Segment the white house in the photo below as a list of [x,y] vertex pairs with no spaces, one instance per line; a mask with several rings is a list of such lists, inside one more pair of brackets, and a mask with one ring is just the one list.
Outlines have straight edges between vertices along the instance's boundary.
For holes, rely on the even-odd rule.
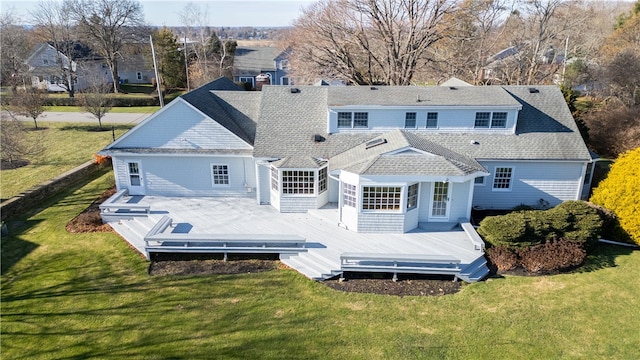
[[[69,61],[68,57],[47,43],[41,43],[34,50],[29,57],[25,60],[33,87],[45,89],[50,92],[64,92],[68,91],[67,84],[71,84],[75,91],[86,89],[96,81],[101,81],[105,83],[111,82],[109,67],[103,61],[93,58],[83,58],[81,62]],[[76,44],[75,52],[89,51],[81,44]],[[68,77],[63,80],[63,76]]]
[[560,91],[556,86],[370,86],[348,87],[307,86],[264,86],[261,92],[241,92],[229,80],[222,78],[178,98],[104,149],[102,153],[112,156],[117,188],[133,194],[178,197],[223,197],[252,198],[257,206],[271,207],[281,213],[304,213],[329,206],[335,208],[338,225],[354,233],[408,234],[431,224],[468,222],[473,209],[509,209],[521,204],[535,205],[543,202],[550,205],[580,198],[584,187],[588,186],[591,157]]

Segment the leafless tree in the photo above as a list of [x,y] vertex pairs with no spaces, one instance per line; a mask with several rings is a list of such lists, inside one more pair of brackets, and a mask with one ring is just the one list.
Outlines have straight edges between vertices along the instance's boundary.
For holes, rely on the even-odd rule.
[[73,18],[77,23],[81,32],[91,44],[96,51],[102,56],[109,67],[113,83],[113,91],[117,93],[119,81],[118,66],[118,59],[123,55],[119,54],[125,43],[136,40],[136,30],[144,25],[144,17],[140,3],[135,0],[68,0]]
[[321,0],[303,11],[302,15],[294,24],[295,28],[288,44],[292,50],[292,60],[295,78],[311,81],[324,77],[339,78],[358,84],[375,84],[406,85],[411,84],[417,69],[423,66],[430,61],[429,52],[432,46],[442,38],[448,26],[441,20],[456,9],[455,1],[445,0],[349,0],[335,1]]
[[51,44],[56,49],[56,62],[58,66],[58,70],[55,75],[61,79],[70,97],[74,97],[76,76],[75,69],[75,55],[74,46],[77,39],[76,27],[71,18],[71,7],[69,1],[55,2],[41,0],[37,5],[36,9],[31,13],[32,20],[37,26],[36,34],[41,41]]
[[205,79],[205,81],[211,78],[207,64],[207,54],[206,47],[211,31],[208,27],[209,20],[208,7],[206,4],[201,6],[192,2],[188,2],[180,13],[180,18],[182,23],[185,27],[185,32],[184,36],[189,37],[192,41],[196,40],[191,44],[185,44],[189,51],[194,51],[194,67],[192,70],[195,79],[199,75]]
[[100,129],[103,129],[102,124],[102,119],[111,109],[113,105],[113,97],[111,93],[111,86],[98,76],[93,76],[90,81],[90,86],[81,93],[78,96],[79,103],[85,111],[93,115],[98,121]]
[[28,117],[33,119],[35,128],[38,129],[37,119],[44,111],[45,102],[48,96],[45,90],[31,87],[27,87],[23,90],[18,90],[17,93],[12,96],[9,103],[11,111],[14,113]]
[[26,68],[24,62],[28,58],[30,49],[27,38],[27,31],[24,27],[19,25],[19,19],[12,8],[8,8],[0,13],[0,49],[0,64],[1,62],[0,82],[6,86],[10,86],[14,94],[17,90],[17,87],[25,82],[24,77],[26,74]]
[[9,169],[23,166],[28,164],[27,158],[41,154],[46,149],[44,132],[39,131],[35,133],[27,133],[22,122],[14,118],[2,120],[0,126],[2,130],[0,133],[0,156],[2,164],[2,169]]

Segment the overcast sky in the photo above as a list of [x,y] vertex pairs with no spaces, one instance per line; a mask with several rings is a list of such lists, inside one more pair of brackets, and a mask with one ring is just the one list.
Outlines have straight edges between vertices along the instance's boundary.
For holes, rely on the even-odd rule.
[[[179,15],[187,4],[191,2],[203,8],[208,6],[209,26],[237,26],[272,27],[290,26],[295,19],[299,17],[302,8],[316,1],[314,0],[258,0],[254,1],[234,0],[138,0],[143,7],[146,22],[150,25],[161,26],[182,26]],[[24,24],[30,24],[29,12],[36,8],[38,1],[12,1],[0,0],[0,11],[4,12],[13,9],[15,14],[19,15]]]

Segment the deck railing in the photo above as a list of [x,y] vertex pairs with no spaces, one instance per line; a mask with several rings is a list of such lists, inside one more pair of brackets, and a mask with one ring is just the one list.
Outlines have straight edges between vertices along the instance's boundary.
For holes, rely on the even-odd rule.
[[[147,203],[136,203],[120,202],[124,197],[128,196],[128,189],[124,189],[117,192],[112,196],[101,204],[99,206],[101,213],[107,215],[116,215],[131,216],[132,214],[141,213],[148,215],[150,212],[150,205]],[[124,212],[121,210],[125,210]]]
[[147,252],[182,253],[222,253],[226,261],[229,253],[255,254],[272,253],[297,253],[305,250],[306,240],[300,236],[287,234],[203,234],[181,233],[166,233],[166,229],[172,226],[172,219],[165,215],[147,234],[144,238]]
[[340,257],[343,276],[345,271],[360,272],[385,272],[393,274],[393,280],[397,281],[397,273],[426,274],[451,275],[455,276],[460,273],[460,266],[461,260],[452,256],[442,255],[397,254],[389,253],[343,253]]

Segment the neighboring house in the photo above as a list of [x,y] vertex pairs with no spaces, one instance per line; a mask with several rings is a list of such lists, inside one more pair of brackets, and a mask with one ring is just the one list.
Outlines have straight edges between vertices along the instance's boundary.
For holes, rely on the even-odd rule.
[[274,47],[262,46],[264,47],[239,47],[235,50],[233,69],[233,81],[251,84],[252,88],[260,89],[262,85],[291,85],[291,80],[289,76],[289,69],[288,50],[282,51]]
[[335,223],[355,233],[405,234],[437,224],[468,222],[473,209],[510,209],[521,204],[536,205],[543,203],[552,206],[566,200],[577,200],[589,185],[592,159],[558,87],[554,86],[340,86],[264,86],[261,92],[240,92],[229,80],[222,78],[178,98],[100,152],[112,156],[117,188],[133,194],[166,197],[222,197],[253,198],[257,206],[269,206],[281,213],[302,213],[328,207],[336,208]]
[[62,73],[60,60],[67,71],[71,67],[71,78],[66,80],[73,83],[76,91],[80,91],[89,87],[96,78],[100,79],[105,82],[110,82],[110,78],[108,66],[102,61],[88,55],[90,53],[84,45],[76,44],[74,51],[78,53],[77,57],[80,61],[70,61],[67,56],[57,51],[54,47],[47,43],[40,43],[24,63],[27,64],[30,77],[31,75],[32,86],[45,89],[50,92],[65,92],[68,90],[62,77]]
[[142,53],[137,53],[139,54],[128,55],[119,61],[118,66],[118,70],[121,83],[138,84],[150,84],[155,75],[152,63],[148,61]]

